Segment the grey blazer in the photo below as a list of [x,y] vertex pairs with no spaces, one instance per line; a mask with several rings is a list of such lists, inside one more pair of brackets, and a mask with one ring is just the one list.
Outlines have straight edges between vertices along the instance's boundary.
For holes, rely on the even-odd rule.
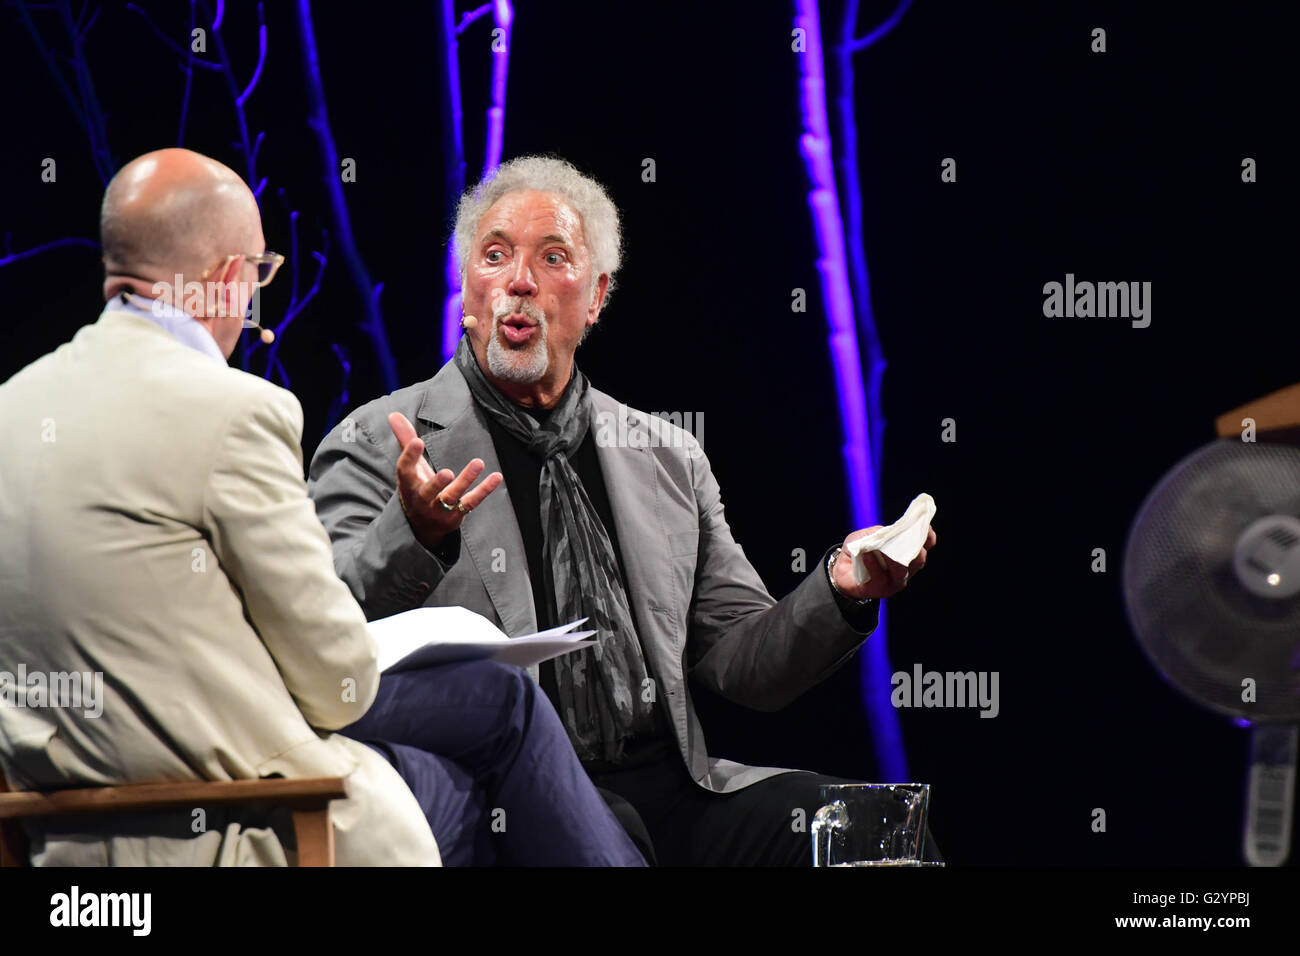
[[[735,791],[784,770],[748,767],[709,755],[687,683],[687,674],[732,701],[761,711],[779,710],[844,664],[876,627],[876,601],[866,616],[869,626],[860,632],[849,625],[836,603],[824,567],[818,565],[784,600],[774,601],[728,528],[718,485],[700,446],[689,433],[617,402],[606,394],[592,388],[595,418],[616,439],[618,415],[625,416],[623,438],[635,432],[651,440],[598,441],[598,457],[607,487],[628,583],[630,604],[652,673],[658,678],[680,750],[695,781],[715,793]],[[391,411],[401,411],[417,428],[431,466],[458,471],[475,456],[484,460],[487,474],[500,468],[486,421],[455,364],[447,363],[435,377],[364,405],[334,428],[317,450],[310,467],[309,492],[332,542],[336,569],[371,620],[421,606],[462,606],[488,617],[510,636],[534,632],[537,624],[524,547],[507,486],[497,489],[462,523],[459,556],[448,565],[416,541],[395,494],[398,445],[386,420]]]

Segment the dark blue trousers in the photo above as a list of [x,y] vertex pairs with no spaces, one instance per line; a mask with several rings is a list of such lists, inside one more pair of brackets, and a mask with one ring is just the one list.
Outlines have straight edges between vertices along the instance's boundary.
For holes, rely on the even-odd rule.
[[341,732],[381,752],[397,769],[425,812],[445,865],[645,866],[644,860],[583,769],[549,700],[524,670],[484,660],[443,665],[382,675],[376,700],[363,718]]

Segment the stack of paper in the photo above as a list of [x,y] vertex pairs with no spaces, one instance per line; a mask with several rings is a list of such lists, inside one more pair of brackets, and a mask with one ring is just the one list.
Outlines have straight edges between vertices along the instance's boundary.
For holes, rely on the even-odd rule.
[[483,616],[461,607],[422,607],[368,623],[368,627],[379,648],[378,666],[381,672],[387,673],[458,661],[487,659],[527,667],[596,642],[590,639],[596,631],[574,631],[586,618],[535,634],[511,638]]

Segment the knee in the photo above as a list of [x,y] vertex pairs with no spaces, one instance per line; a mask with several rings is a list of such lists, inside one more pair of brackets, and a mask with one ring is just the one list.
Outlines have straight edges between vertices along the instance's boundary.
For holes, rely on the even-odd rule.
[[462,676],[489,686],[499,686],[507,689],[517,687],[525,681],[531,681],[526,671],[514,665],[490,660],[476,660],[464,662],[456,666],[462,671]]
[[489,660],[470,661],[459,665],[458,679],[470,681],[480,688],[485,699],[499,702],[511,710],[522,705],[526,710],[534,704],[538,688],[536,684],[525,670],[517,666]]

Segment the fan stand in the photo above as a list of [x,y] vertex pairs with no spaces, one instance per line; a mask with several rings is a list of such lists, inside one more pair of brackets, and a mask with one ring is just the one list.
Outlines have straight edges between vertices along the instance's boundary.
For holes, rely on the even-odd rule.
[[1251,866],[1279,866],[1286,861],[1289,852],[1294,805],[1297,753],[1297,745],[1300,740],[1300,727],[1293,725],[1251,725],[1251,764],[1248,777],[1246,816],[1243,840],[1243,854]]
[[[1294,806],[1297,754],[1300,744],[1300,727],[1293,725],[1257,725],[1251,725],[1251,764],[1248,777],[1246,814],[1243,837],[1243,854],[1251,866],[1278,866],[1285,862],[1289,853]],[[1250,419],[1254,424],[1257,440],[1300,445],[1300,383],[1277,391],[1220,415],[1215,422],[1216,435],[1221,438],[1239,437],[1246,426],[1243,420]]]

